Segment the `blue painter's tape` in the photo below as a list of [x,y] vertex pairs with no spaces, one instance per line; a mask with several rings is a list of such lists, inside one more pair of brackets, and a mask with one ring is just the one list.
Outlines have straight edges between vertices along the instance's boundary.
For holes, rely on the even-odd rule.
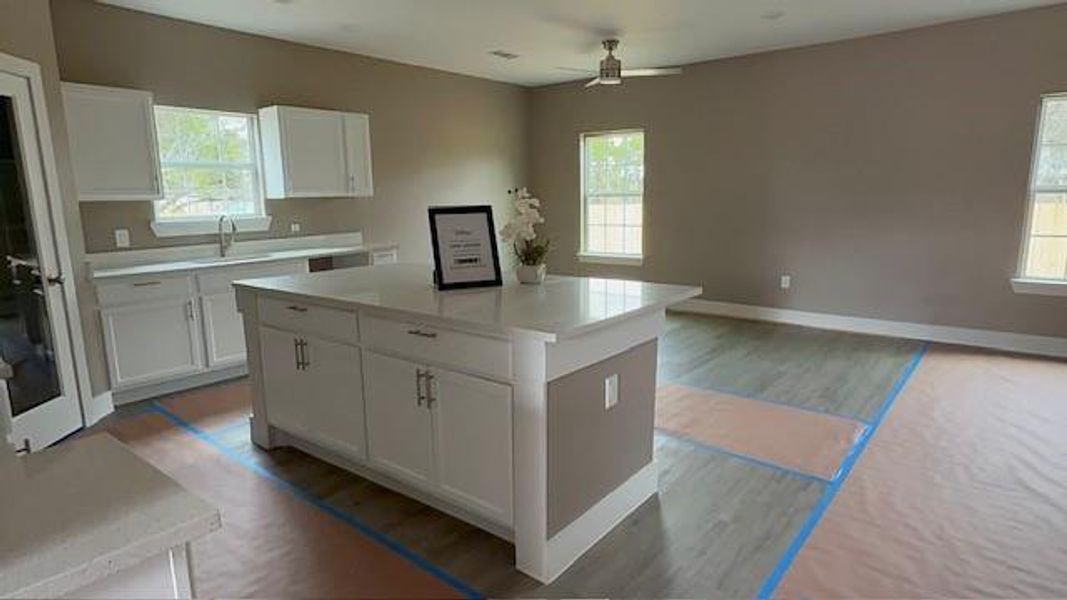
[[213,437],[157,403],[153,402],[152,409],[197,438],[248,470],[272,482],[293,495],[352,527],[381,545],[404,558],[419,568],[452,587],[469,598],[482,598],[482,595],[467,584],[402,545],[388,536],[376,530],[357,517],[336,508],[296,485],[278,476],[255,462],[224,445]]
[[773,463],[735,452],[716,446],[709,445],[689,437],[668,430],[657,428],[657,433],[682,442],[706,452],[727,456],[750,464],[784,473],[798,478],[826,484],[832,481],[816,475],[795,470]]
[[899,377],[870,424],[861,435],[845,459],[831,483],[826,488],[810,515],[792,541],[785,553],[759,590],[757,597],[761,600],[772,599],[778,586],[797,556],[842,487],[863,452],[926,354],[929,345],[923,343]]

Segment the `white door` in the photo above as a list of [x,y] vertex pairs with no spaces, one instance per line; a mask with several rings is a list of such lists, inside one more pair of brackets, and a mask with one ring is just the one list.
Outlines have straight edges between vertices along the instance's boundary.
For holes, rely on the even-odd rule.
[[282,124],[283,153],[287,178],[287,195],[291,197],[307,197],[347,195],[349,188],[345,150],[344,127],[341,112],[287,107],[282,107],[280,117]]
[[343,115],[345,136],[347,169],[349,181],[349,192],[356,197],[368,197],[373,196],[373,185],[369,123],[369,116],[362,114],[347,113]]
[[268,327],[260,326],[259,337],[264,396],[268,422],[285,430],[299,430],[301,419],[300,413],[308,403],[296,401],[308,398],[306,391],[301,394],[299,378],[302,363],[299,335]]
[[191,298],[165,298],[148,302],[100,309],[112,385],[117,389],[193,374],[202,370],[200,329]]
[[0,218],[0,272],[0,379],[0,430],[16,448],[29,451],[45,447],[81,427],[83,422],[75,373],[71,334],[68,319],[78,319],[76,311],[67,314],[63,288],[74,283],[64,279],[68,274],[60,271],[56,231],[62,217],[50,213],[49,196],[28,79],[0,71]]
[[236,307],[234,292],[222,292],[201,296],[201,307],[203,315],[207,366],[212,369],[241,364],[246,360],[246,351],[242,318]]
[[307,395],[293,400],[300,405],[303,430],[310,439],[329,449],[339,452],[350,458],[362,460],[366,457],[364,418],[363,385],[359,351],[356,347],[312,337],[304,337],[304,365],[301,389],[306,389]]
[[431,430],[431,418],[420,375],[424,370],[414,363],[365,351],[363,359],[368,446],[368,459],[375,466],[399,478],[425,488],[431,488],[433,484],[433,468]]
[[510,524],[512,515],[512,434],[511,391],[507,386],[452,372],[433,369],[431,373],[431,403],[433,414],[437,481],[440,491],[458,503],[499,523]]
[[100,200],[145,200],[162,198],[152,94],[144,91],[66,83],[62,83],[62,91],[77,190],[81,201]]

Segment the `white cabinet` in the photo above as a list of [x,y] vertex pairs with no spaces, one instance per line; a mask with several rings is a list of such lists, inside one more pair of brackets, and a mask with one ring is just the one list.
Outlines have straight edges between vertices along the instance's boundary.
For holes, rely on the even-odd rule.
[[272,425],[353,459],[363,460],[366,455],[364,436],[363,382],[359,351],[356,347],[323,339],[261,326],[259,331],[267,415]]
[[431,418],[422,375],[425,371],[416,363],[364,351],[365,383],[365,399],[367,418],[369,461],[376,467],[408,482],[429,490],[433,481],[433,444],[431,434]]
[[272,106],[259,110],[259,117],[266,193],[269,198],[361,197],[373,195],[369,116],[360,114],[285,106]]
[[372,465],[408,482],[440,495],[462,507],[498,523],[510,524],[512,512],[512,447],[511,390],[507,386],[446,370],[421,366],[413,362],[364,351],[365,383],[369,459]]
[[111,383],[117,389],[164,380],[198,372],[202,368],[200,328],[191,297],[157,299],[150,302],[101,308],[101,314]]
[[511,524],[512,505],[512,436],[511,389],[507,386],[445,370],[431,369],[429,373],[431,406],[433,416],[437,481],[440,491],[449,498],[499,523]]
[[107,200],[149,200],[162,198],[162,193],[152,94],[144,91],[77,84],[64,82],[61,87],[79,201]]
[[242,318],[236,308],[235,295],[232,291],[201,295],[200,302],[203,315],[204,337],[207,366],[212,369],[243,363],[246,358],[246,351]]

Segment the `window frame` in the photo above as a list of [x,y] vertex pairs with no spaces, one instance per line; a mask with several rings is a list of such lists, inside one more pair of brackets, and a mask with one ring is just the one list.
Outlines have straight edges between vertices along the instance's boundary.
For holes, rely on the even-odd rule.
[[641,254],[635,254],[590,252],[587,245],[587,219],[588,206],[586,188],[586,138],[604,137],[612,135],[641,133],[644,142],[647,137],[645,129],[640,127],[628,128],[583,132],[579,134],[579,170],[580,234],[580,245],[577,257],[579,262],[629,266],[642,266],[646,254],[645,226],[646,216],[645,205],[646,189],[645,182],[648,173],[647,164],[647,147],[643,142],[641,161],[643,172],[641,194],[632,193],[612,194],[613,197],[639,197],[641,202],[642,219],[641,224]]
[[1067,101],[1067,92],[1041,94],[1038,104],[1036,123],[1032,140],[1030,170],[1025,198],[1026,208],[1015,277],[1011,279],[1012,289],[1017,293],[1051,295],[1067,295],[1067,271],[1063,278],[1058,279],[1034,277],[1027,275],[1026,270],[1030,256],[1036,195],[1043,193],[1058,193],[1067,194],[1067,185],[1049,187],[1037,185],[1038,170],[1044,125],[1046,104],[1051,100]]
[[[259,232],[268,231],[272,220],[266,211],[265,178],[260,139],[260,132],[258,114],[241,112],[161,104],[153,104],[153,126],[155,126],[156,109],[175,110],[196,113],[203,113],[221,117],[241,117],[249,122],[249,140],[251,155],[251,161],[247,163],[229,163],[196,161],[167,163],[162,155],[162,150],[159,146],[157,129],[156,148],[159,158],[161,185],[161,192],[165,194],[162,171],[165,166],[173,166],[189,168],[216,168],[232,165],[254,168],[253,191],[257,212],[253,215],[230,216],[239,232]],[[161,217],[158,212],[158,200],[154,200],[152,204],[153,216],[150,226],[157,237],[168,237],[217,233],[218,223],[223,214],[209,216]]]

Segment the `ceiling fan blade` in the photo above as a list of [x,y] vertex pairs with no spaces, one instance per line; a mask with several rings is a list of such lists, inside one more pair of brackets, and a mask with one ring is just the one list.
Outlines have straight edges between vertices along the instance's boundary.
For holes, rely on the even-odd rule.
[[622,69],[622,77],[638,77],[651,76],[674,75],[681,74],[684,70],[680,67],[664,67],[660,68],[628,69]]
[[583,69],[557,66],[556,69],[562,71],[592,75],[597,73],[597,70],[587,69]]
[[596,86],[600,84],[600,78],[598,77],[593,79],[586,83],[584,87],[588,88]]

